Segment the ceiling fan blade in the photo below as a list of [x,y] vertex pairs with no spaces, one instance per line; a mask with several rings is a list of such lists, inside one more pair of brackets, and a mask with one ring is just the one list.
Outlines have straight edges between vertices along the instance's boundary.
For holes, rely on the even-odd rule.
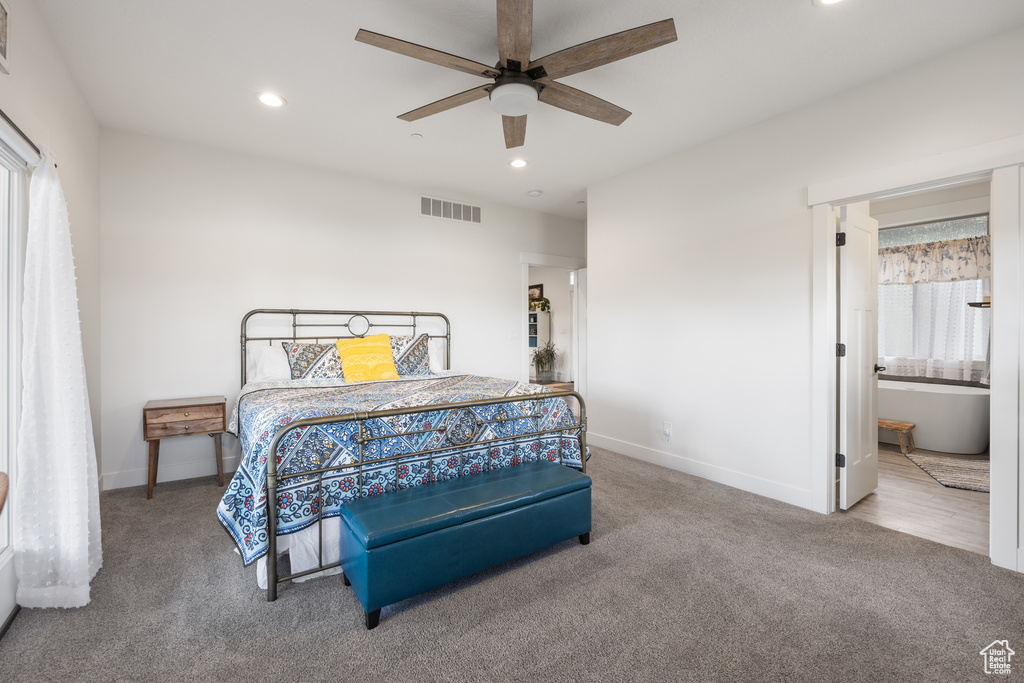
[[451,109],[456,107],[488,96],[488,92],[494,86],[490,84],[477,87],[437,101],[398,116],[398,118],[407,121],[415,121],[425,117]]
[[364,43],[455,70],[489,79],[498,77],[500,73],[493,68],[470,60],[437,50],[369,31],[361,29],[357,32],[356,40]]
[[527,115],[522,116],[502,116],[502,120],[504,136],[507,150],[525,145]]
[[525,71],[528,67],[532,37],[533,9],[533,0],[497,0],[497,23],[500,64],[507,67],[509,61],[517,62],[518,66],[512,65],[515,69]]
[[548,82],[541,90],[539,97],[540,101],[573,113],[618,126],[630,116],[631,112],[587,93],[557,82]]
[[543,82],[581,72],[649,50],[677,40],[673,18],[661,21],[603,37],[556,52],[532,62],[529,70],[532,77]]

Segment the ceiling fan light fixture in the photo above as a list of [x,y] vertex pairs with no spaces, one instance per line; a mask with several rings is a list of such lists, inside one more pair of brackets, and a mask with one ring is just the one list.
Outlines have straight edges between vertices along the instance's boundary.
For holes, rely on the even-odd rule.
[[491,91],[489,95],[490,103],[493,109],[504,116],[523,116],[532,112],[537,106],[539,94],[537,88],[532,84],[517,79],[498,83]]

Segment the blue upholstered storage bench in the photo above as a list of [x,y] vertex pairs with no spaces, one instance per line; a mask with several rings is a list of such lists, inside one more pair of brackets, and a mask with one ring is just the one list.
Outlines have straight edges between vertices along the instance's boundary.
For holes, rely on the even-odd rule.
[[591,478],[584,473],[553,462],[537,461],[347,502],[341,508],[341,563],[347,585],[351,585],[366,614],[368,630],[379,624],[380,608],[576,536],[587,545],[591,526]]

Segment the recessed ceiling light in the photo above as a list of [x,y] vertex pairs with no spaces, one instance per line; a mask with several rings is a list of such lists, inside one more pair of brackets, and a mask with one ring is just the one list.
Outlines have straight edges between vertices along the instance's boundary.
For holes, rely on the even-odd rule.
[[535,190],[537,189],[533,190],[530,190],[527,194],[532,197],[538,197],[542,195],[544,193],[540,190]]
[[412,133],[410,136],[412,140],[418,141],[423,139],[423,135],[420,133]]
[[841,0],[812,0],[812,4],[816,6],[821,7],[832,5],[841,2]]
[[285,104],[285,100],[280,96],[274,93],[268,92],[264,92],[259,94],[259,101],[268,106],[273,107],[280,107]]
[[520,159],[515,159],[510,162],[511,166],[515,168],[522,168],[528,165],[526,160]]
[[586,204],[586,201],[584,200],[579,200],[578,199],[577,204],[583,205]]

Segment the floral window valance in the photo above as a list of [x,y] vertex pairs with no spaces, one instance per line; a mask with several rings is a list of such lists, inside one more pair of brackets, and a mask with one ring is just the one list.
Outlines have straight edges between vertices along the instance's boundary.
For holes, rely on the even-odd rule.
[[879,284],[917,284],[931,282],[946,282],[991,278],[991,255],[988,235],[977,237],[891,247],[880,249],[878,253],[879,273]]

